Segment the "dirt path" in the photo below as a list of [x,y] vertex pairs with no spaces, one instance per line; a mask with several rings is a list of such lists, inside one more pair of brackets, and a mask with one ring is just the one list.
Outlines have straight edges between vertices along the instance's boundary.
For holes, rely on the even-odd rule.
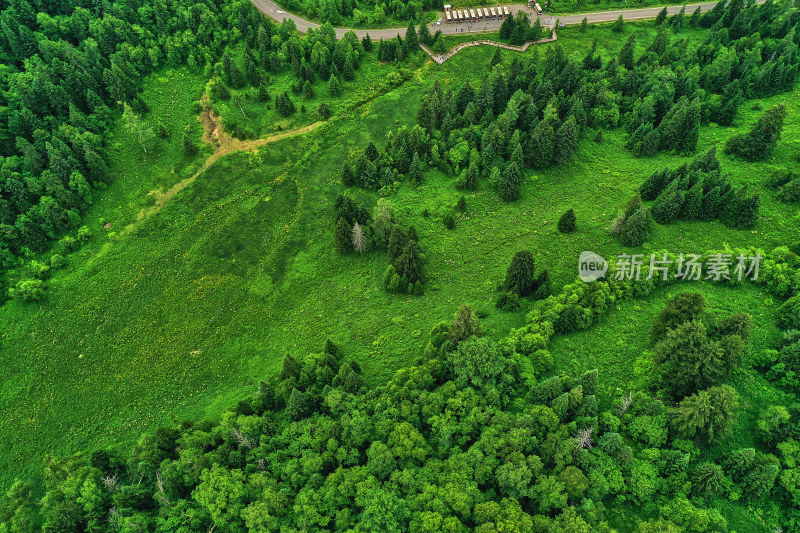
[[245,151],[253,151],[262,146],[295,136],[304,134],[312,131],[325,122],[318,122],[299,128],[271,135],[260,139],[249,141],[243,141],[235,138],[223,130],[218,117],[214,116],[208,109],[203,112],[201,119],[204,127],[203,141],[214,147],[214,151],[195,174],[178,182],[166,191],[152,191],[148,193],[155,198],[155,203],[140,210],[135,221],[129,224],[121,231],[120,236],[124,237],[129,234],[144,220],[158,213],[170,202],[173,197],[188,187],[222,157],[234,152]]

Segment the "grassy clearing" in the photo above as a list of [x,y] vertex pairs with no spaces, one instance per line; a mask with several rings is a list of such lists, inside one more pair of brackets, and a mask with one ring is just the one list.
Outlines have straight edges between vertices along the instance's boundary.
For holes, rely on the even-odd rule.
[[[96,236],[53,278],[49,300],[40,305],[9,304],[0,309],[4,373],[0,387],[0,485],[7,486],[14,476],[37,474],[43,452],[65,453],[106,444],[126,443],[167,418],[213,416],[249,391],[256,380],[277,370],[285,353],[301,354],[321,349],[326,338],[336,340],[364,368],[370,384],[381,384],[396,370],[414,363],[432,325],[450,318],[460,303],[471,303],[483,317],[484,328],[495,338],[524,323],[524,312],[506,313],[494,310],[495,287],[514,252],[527,247],[552,274],[557,287],[575,279],[578,253],[589,248],[610,257],[623,250],[605,231],[617,211],[652,170],[680,164],[685,159],[665,154],[653,159],[634,159],[624,148],[624,132],[608,132],[602,145],[585,139],[575,162],[544,172],[527,172],[521,200],[505,205],[487,186],[467,196],[469,209],[450,232],[440,222],[460,197],[452,178],[428,171],[425,184],[416,190],[405,184],[391,200],[405,225],[414,224],[427,257],[428,292],[420,298],[387,294],[380,286],[387,259],[380,253],[343,257],[334,251],[331,218],[340,169],[351,147],[363,148],[370,139],[379,145],[396,126],[414,123],[421,93],[438,81],[452,89],[467,80],[478,82],[495,49],[476,47],[457,55],[441,67],[428,63],[415,69],[407,83],[385,94],[381,80],[394,68],[366,61],[340,109],[346,113],[306,136],[267,145],[256,154],[235,154],[222,159],[157,213],[121,239],[119,234],[153,198],[149,191],[167,189],[198,170],[208,153],[187,160],[179,143],[186,125],[200,137],[194,102],[203,94],[204,79],[182,71],[166,72],[148,80],[144,97],[172,133],[159,152],[144,161],[132,138],[119,129],[111,140],[115,181],[98,199],[86,219]],[[800,239],[796,207],[781,204],[765,193],[762,222],[755,232],[739,232],[718,224],[686,223],[657,227],[648,247],[679,252],[701,251],[723,245],[771,247]],[[795,165],[800,137],[800,91],[763,102],[762,106],[785,100],[790,107],[784,138],[773,161],[749,166],[720,157],[735,182],[761,187],[761,180],[776,165]],[[601,53],[618,50],[630,31],[642,32],[642,48],[653,27],[630,24],[623,35],[592,27],[586,36],[576,28],[563,28],[559,40],[569,53],[584,54],[591,38],[602,37]],[[755,292],[708,291],[711,303],[757,309],[766,318],[770,309]],[[557,341],[560,370],[593,363],[589,358],[568,364],[571,342],[587,344],[592,335],[625,335],[636,343],[639,333],[622,324],[617,330]],[[736,128],[703,127],[699,149],[722,144]],[[277,131],[277,118],[253,104],[253,133]],[[575,207],[580,231],[566,237],[554,229],[560,213]],[[739,123],[749,125],[759,113],[750,102]],[[299,116],[282,126],[283,130],[317,120]],[[610,350],[596,355],[605,360],[634,354]],[[598,328],[612,328],[624,316],[620,311]],[[656,299],[633,304],[656,310],[662,304]],[[374,205],[377,196],[353,190],[367,204]],[[224,117],[234,110],[218,106]],[[744,388],[750,398],[758,389]]]

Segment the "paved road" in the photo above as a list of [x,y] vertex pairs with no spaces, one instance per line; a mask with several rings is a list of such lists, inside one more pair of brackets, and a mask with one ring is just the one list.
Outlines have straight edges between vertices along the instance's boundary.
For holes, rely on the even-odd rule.
[[[621,10],[571,15],[556,15],[544,14],[540,18],[542,24],[552,26],[558,18],[562,24],[580,24],[585,16],[591,23],[613,22],[622,14],[625,20],[631,20],[655,18],[663,7],[653,7],[627,10]],[[299,31],[306,32],[310,29],[319,27],[319,24],[305,20],[283,9],[271,0],[251,0],[261,11],[278,22],[288,18],[294,21]],[[470,25],[466,23],[454,24],[430,25],[431,33],[440,30],[445,34],[475,33],[497,31],[503,21],[483,21]],[[374,40],[395,38],[399,33],[403,37],[407,28],[395,28],[392,29],[354,30],[360,39],[369,34]],[[702,3],[686,5],[686,12],[690,15],[698,6],[704,12],[713,8],[717,2]],[[531,9],[524,5],[508,6],[511,12],[526,11],[532,18],[537,16]],[[343,37],[351,29],[345,28],[337,28],[336,33],[339,38]],[[682,6],[668,6],[669,15],[679,12]],[[760,4],[766,0],[757,0]]]

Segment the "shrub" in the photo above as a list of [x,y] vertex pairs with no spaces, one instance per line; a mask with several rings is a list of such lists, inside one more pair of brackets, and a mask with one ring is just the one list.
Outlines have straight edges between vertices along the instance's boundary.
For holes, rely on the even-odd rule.
[[25,279],[18,281],[16,285],[10,289],[10,297],[24,301],[40,301],[45,297],[46,293],[44,282],[39,279]]

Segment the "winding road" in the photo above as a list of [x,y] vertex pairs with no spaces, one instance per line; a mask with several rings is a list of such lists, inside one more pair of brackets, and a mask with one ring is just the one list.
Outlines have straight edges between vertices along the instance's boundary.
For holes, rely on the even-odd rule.
[[[642,19],[655,18],[664,6],[655,7],[569,15],[553,15],[545,14],[539,17],[543,25],[553,26],[558,19],[563,24],[580,24],[585,17],[590,23],[613,22],[621,15],[627,21]],[[285,19],[293,19],[299,31],[304,33],[311,29],[319,28],[319,24],[303,19],[287,11],[271,0],[250,0],[266,15],[279,22]],[[443,34],[459,34],[489,32],[499,30],[502,21],[483,21],[470,25],[465,23],[457,24],[430,25],[431,31],[441,30]],[[399,35],[404,36],[407,28],[394,28],[391,29],[353,30],[360,39],[369,34],[372,39],[391,39]],[[690,16],[699,6],[704,13],[713,8],[718,2],[707,2],[686,5],[686,13]],[[523,11],[529,14],[532,19],[537,16],[533,10],[524,5],[514,5],[508,7],[512,13]],[[342,38],[351,28],[336,28],[337,38]],[[669,15],[679,12],[682,6],[676,5],[667,7]],[[757,0],[758,4],[765,0]]]

